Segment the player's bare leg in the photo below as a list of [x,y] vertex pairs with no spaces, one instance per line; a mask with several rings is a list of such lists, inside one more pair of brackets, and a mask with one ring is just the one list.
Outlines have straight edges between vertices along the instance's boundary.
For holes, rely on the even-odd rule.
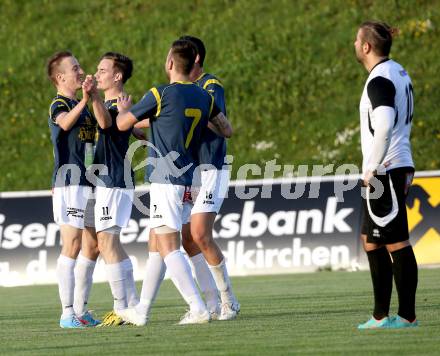
[[208,264],[212,266],[220,264],[224,259],[224,257],[220,249],[213,239],[212,232],[213,227],[216,215],[215,213],[199,213],[191,216],[191,228],[190,230],[193,240],[197,245],[203,253]]
[[81,238],[82,230],[66,224],[60,225],[60,231],[62,243],[62,248],[61,253],[57,261],[56,275],[57,275],[59,289],[59,293],[62,306],[62,313],[60,321],[60,327],[81,327],[81,323],[76,318],[73,307],[75,282],[74,271],[75,263],[81,247]]
[[104,260],[106,264],[118,263],[127,258],[128,256],[120,243],[119,234],[111,233],[102,231],[97,233],[98,243],[99,249]]
[[198,246],[204,255],[215,282],[221,298],[222,306],[221,314],[218,320],[227,320],[234,319],[240,311],[240,306],[233,292],[224,257],[220,249],[213,239],[212,232],[216,214],[212,212],[206,213],[198,213],[191,215],[191,235],[193,240]]
[[219,317],[221,311],[220,306],[219,294],[215,282],[206,260],[201,250],[197,244],[193,239],[191,235],[191,226],[189,223],[182,226],[182,244],[192,263],[196,279],[200,289],[204,295],[206,303],[212,319],[216,321]]
[[95,228],[86,226],[83,231],[82,235],[81,250],[81,254],[85,257],[89,259],[94,260],[96,261],[99,255],[98,243]]
[[192,238],[190,229],[191,227],[190,223],[182,225],[182,245],[189,257],[192,257],[203,252],[201,250]]

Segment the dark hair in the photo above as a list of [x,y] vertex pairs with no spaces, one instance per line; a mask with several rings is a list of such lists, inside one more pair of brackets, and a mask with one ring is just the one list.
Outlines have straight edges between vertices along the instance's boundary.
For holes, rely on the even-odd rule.
[[367,21],[361,24],[360,29],[362,29],[361,36],[363,42],[367,42],[371,44],[373,50],[377,55],[384,56],[388,56],[390,52],[392,44],[393,36],[397,33],[397,29],[393,28],[384,22],[374,21]]
[[116,69],[122,74],[122,82],[125,83],[132,76],[133,68],[133,61],[128,57],[122,54],[114,52],[107,52],[101,57],[101,61],[103,59],[109,59],[113,60],[113,64]]
[[57,70],[60,63],[63,59],[69,57],[73,57],[73,54],[69,51],[59,51],[61,52],[57,52],[50,57],[47,61],[46,68],[48,77],[55,85],[57,84],[56,77],[56,70]]
[[183,40],[192,42],[195,46],[197,50],[197,54],[199,55],[199,63],[202,68],[203,66],[206,55],[206,49],[202,40],[196,37],[190,36],[191,35],[180,36],[179,40]]
[[188,75],[191,71],[193,67],[197,53],[197,49],[191,41],[181,40],[180,39],[173,42],[171,48],[171,55],[176,66],[177,71],[183,74]]

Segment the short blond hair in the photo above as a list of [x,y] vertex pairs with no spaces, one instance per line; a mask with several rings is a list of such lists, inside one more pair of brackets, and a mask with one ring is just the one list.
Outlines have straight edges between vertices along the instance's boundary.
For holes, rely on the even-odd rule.
[[46,70],[47,68],[47,75],[54,85],[57,85],[56,77],[57,71],[61,62],[64,58],[71,57],[73,57],[73,54],[69,51],[59,51],[61,52],[57,52],[50,57],[47,61]]

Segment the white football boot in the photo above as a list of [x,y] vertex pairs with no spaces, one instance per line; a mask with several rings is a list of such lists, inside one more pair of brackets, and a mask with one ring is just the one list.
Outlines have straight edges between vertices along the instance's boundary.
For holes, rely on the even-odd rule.
[[236,318],[240,311],[240,304],[236,301],[232,303],[223,303],[221,307],[221,313],[218,319],[219,320],[231,320]]
[[147,315],[140,314],[136,312],[135,308],[125,308],[127,309],[117,310],[117,315],[121,317],[124,321],[135,325],[138,326],[145,326],[147,323],[148,319]]
[[209,308],[209,312],[211,320],[219,320],[221,313],[221,308],[220,304],[216,304],[216,305]]
[[202,324],[210,322],[210,314],[206,309],[204,312],[200,313],[189,311],[186,312],[178,324],[180,325],[195,324]]

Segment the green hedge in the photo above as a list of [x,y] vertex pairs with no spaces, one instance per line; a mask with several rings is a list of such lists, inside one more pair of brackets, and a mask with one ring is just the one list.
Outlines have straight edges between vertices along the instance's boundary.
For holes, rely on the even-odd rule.
[[[237,167],[245,163],[256,163],[263,166],[267,160],[276,159],[279,164],[323,164],[360,163],[358,104],[367,72],[355,61],[353,44],[358,25],[365,19],[382,19],[400,28],[401,33],[393,45],[392,57],[404,65],[413,79],[415,91],[415,115],[413,123],[412,144],[417,170],[440,169],[440,115],[438,110],[440,81],[439,41],[440,1],[371,1],[338,0],[326,1],[248,0],[150,1],[136,0],[96,1],[2,0],[0,4],[0,42],[2,46],[0,61],[0,117],[1,123],[0,190],[49,189],[52,166],[52,150],[47,122],[48,108],[55,91],[45,76],[45,61],[55,50],[72,49],[87,73],[94,73],[99,56],[107,50],[121,51],[135,60],[135,72],[127,87],[137,101],[152,85],[166,82],[162,66],[170,43],[181,34],[193,34],[204,39],[208,51],[205,68],[222,79],[226,90],[228,114],[234,125],[236,136],[229,141],[229,153],[234,155],[234,178]],[[141,171],[136,175],[141,182]]]

